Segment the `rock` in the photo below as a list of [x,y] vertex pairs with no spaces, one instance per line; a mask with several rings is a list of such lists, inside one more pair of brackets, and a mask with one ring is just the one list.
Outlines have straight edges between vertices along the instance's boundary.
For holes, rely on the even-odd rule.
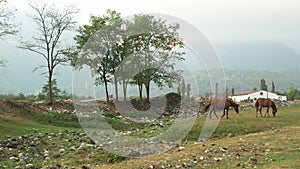
[[9,142],[6,146],[8,148],[17,148],[19,144],[18,143],[17,141],[13,141]]
[[60,158],[62,156],[60,154],[56,153],[54,155],[53,153],[53,158]]
[[232,133],[228,133],[227,137],[230,138],[234,137],[235,135]]
[[9,158],[11,160],[9,161],[16,162],[20,160],[16,157],[13,156]]
[[249,161],[249,163],[253,165],[257,165],[258,161],[256,158],[252,157],[250,157],[248,161]]
[[59,151],[60,153],[64,153],[65,151],[65,149],[60,149]]
[[25,169],[33,169],[34,167],[34,165],[32,164],[26,164]]
[[50,157],[46,157],[45,160],[46,161],[50,161]]
[[185,149],[185,147],[181,146],[178,148],[178,151],[181,151]]
[[218,162],[223,160],[223,158],[219,157],[214,157],[213,159]]
[[199,159],[202,161],[207,159],[203,156],[202,155]]
[[18,157],[20,158],[18,159],[24,159],[24,157],[25,157],[23,153],[19,153]]
[[141,157],[141,153],[137,151],[133,151],[131,152],[130,152],[129,156],[131,157],[138,158],[136,157]]

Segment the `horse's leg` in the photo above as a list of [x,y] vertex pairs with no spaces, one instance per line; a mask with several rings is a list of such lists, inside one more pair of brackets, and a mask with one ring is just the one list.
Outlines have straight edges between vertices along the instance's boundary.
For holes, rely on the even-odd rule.
[[258,107],[256,107],[256,119],[258,116]]
[[270,117],[269,112],[269,107],[267,107],[267,111],[268,117]]
[[225,115],[225,113],[226,109],[224,107],[223,114],[221,117],[222,119]]
[[224,112],[223,117],[226,113],[226,119],[229,119],[228,114],[228,109],[224,109]]
[[209,116],[211,120],[212,118],[211,119],[212,110],[211,108],[208,113],[209,113]]
[[218,120],[219,118],[216,113],[215,108],[214,110],[214,115],[215,115]]
[[229,119],[228,112],[229,110],[227,108],[226,115],[227,119]]
[[263,117],[262,114],[261,110],[262,112],[262,107],[259,108],[260,116]]

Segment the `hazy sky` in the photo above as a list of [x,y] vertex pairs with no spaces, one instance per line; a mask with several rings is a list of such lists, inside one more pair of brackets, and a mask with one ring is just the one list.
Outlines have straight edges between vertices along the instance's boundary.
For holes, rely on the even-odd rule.
[[[223,0],[63,0],[45,0],[46,2],[60,4],[75,4],[81,11],[79,15],[79,23],[87,23],[90,14],[99,15],[104,15],[107,9],[112,9],[120,12],[124,17],[135,14],[142,13],[159,13],[171,15],[185,20],[199,29],[211,42],[230,42],[259,41],[275,41],[283,43],[294,48],[299,52],[300,50],[300,43],[298,39],[300,39],[300,1],[296,0]],[[10,0],[9,2],[15,5],[21,12],[29,10],[27,3],[29,0]]]
[[[300,54],[300,0],[195,0],[44,0],[44,2],[53,3],[61,7],[65,4],[73,4],[81,10],[78,16],[78,21],[80,25],[88,23],[90,14],[97,15],[104,15],[108,9],[115,10],[121,13],[123,17],[129,16],[142,13],[157,13],[170,15],[185,20],[200,30],[212,44],[217,47],[217,52],[220,53],[220,57],[223,59],[226,48],[217,44],[227,44],[231,43],[235,44],[244,43],[254,43],[257,45],[253,48],[254,54],[264,58],[264,54],[272,55],[278,51],[271,47],[266,48],[262,44],[261,49],[257,49],[261,44],[268,43],[277,43],[283,46],[283,48],[288,47]],[[5,38],[4,40],[9,41],[14,43],[4,43],[0,48],[2,52],[1,57],[7,58],[8,62],[7,73],[6,77],[13,77],[12,73],[19,74],[17,71],[20,66],[24,69],[22,77],[27,79],[22,81],[30,81],[30,79],[41,77],[38,73],[32,74],[32,70],[37,65],[44,61],[38,57],[32,56],[32,53],[18,50],[12,45],[19,43],[16,38],[11,39]],[[34,26],[31,19],[27,16],[32,10],[28,5],[29,0],[8,0],[9,3],[15,6],[18,10],[16,14],[16,21],[22,23],[21,28],[21,32],[22,36],[30,38],[34,32]],[[251,54],[252,47],[245,51],[237,47],[233,50],[240,50],[234,54],[244,56],[245,52]],[[35,86],[38,92],[45,81],[43,81]],[[4,82],[8,83],[18,83],[13,79],[9,80],[5,79]],[[281,60],[287,60],[285,52],[280,57],[285,57]],[[23,90],[25,86],[21,86],[19,90]],[[35,59],[27,59],[24,61],[26,57]],[[252,59],[253,56],[246,56]],[[15,92],[12,88],[10,92]],[[23,56],[24,60],[19,57]],[[42,3],[43,0],[38,1]],[[2,56],[4,52],[6,55]],[[298,55],[292,55],[297,57]]]
[[[184,20],[196,27],[215,47],[218,44],[259,42],[274,43],[279,43],[287,47],[300,54],[300,1],[296,0],[217,0],[63,0],[39,0],[49,3],[55,3],[59,8],[67,4],[72,4],[79,8],[78,20],[79,24],[88,24],[90,14],[97,15],[104,15],[108,9],[115,10],[121,13],[123,17],[131,16],[135,14],[144,13],[150,13],[155,14],[157,13],[170,15]],[[8,1],[18,9],[17,15],[18,21],[23,23],[22,30],[23,36],[28,36],[31,38],[33,31],[31,21],[26,15],[32,11],[28,5],[29,0],[10,0]],[[217,51],[222,49],[217,47]]]

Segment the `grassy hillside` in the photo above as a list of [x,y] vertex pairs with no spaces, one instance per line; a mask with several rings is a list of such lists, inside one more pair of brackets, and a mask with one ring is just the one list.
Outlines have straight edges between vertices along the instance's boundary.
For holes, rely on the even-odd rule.
[[[200,132],[206,117],[201,117],[197,118],[195,125],[184,140],[175,148],[163,154],[139,159],[130,159],[106,152],[102,147],[98,145],[85,134],[80,127],[77,119],[70,115],[63,115],[56,113],[24,114],[20,113],[10,114],[0,114],[0,166],[6,166],[6,168],[24,167],[30,164],[36,167],[61,166],[65,166],[79,168],[85,167],[96,168],[162,168],[200,168],[227,168],[238,167],[251,168],[255,167],[260,168],[299,168],[300,164],[297,160],[299,152],[300,133],[300,105],[295,105],[291,107],[280,108],[276,118],[256,118],[254,109],[241,110],[239,115],[231,110],[229,115],[230,119],[222,119],[218,127],[208,142],[202,143],[197,142]],[[159,123],[154,123],[143,125],[129,121],[125,119],[115,117],[113,114],[106,114],[105,119],[108,123],[112,124],[114,129],[121,131],[130,131],[130,135],[136,137],[148,137],[159,133],[167,128],[171,123],[167,118],[160,119]],[[231,135],[230,139],[227,135]]]

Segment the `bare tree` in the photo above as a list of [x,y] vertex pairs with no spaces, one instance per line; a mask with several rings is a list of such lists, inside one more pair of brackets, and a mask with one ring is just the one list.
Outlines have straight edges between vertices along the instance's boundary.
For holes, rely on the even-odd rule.
[[43,73],[48,75],[49,97],[49,103],[52,104],[54,100],[53,97],[52,86],[52,82],[55,68],[59,65],[66,63],[68,60],[64,54],[71,48],[64,43],[62,43],[63,37],[62,39],[63,34],[67,31],[73,31],[77,22],[74,21],[75,15],[80,11],[73,6],[65,6],[62,8],[57,7],[53,4],[42,4],[35,2],[37,3],[31,3],[29,4],[35,13],[35,14],[30,16],[36,25],[36,34],[32,36],[33,40],[32,41],[22,42],[21,49],[27,50],[37,54],[44,58],[46,65],[39,66],[35,70],[46,67],[47,71]]
[[3,36],[16,34],[18,32],[17,27],[16,25],[12,23],[12,19],[14,18],[14,12],[17,10],[10,6],[6,0],[0,0],[0,38],[4,37]]

